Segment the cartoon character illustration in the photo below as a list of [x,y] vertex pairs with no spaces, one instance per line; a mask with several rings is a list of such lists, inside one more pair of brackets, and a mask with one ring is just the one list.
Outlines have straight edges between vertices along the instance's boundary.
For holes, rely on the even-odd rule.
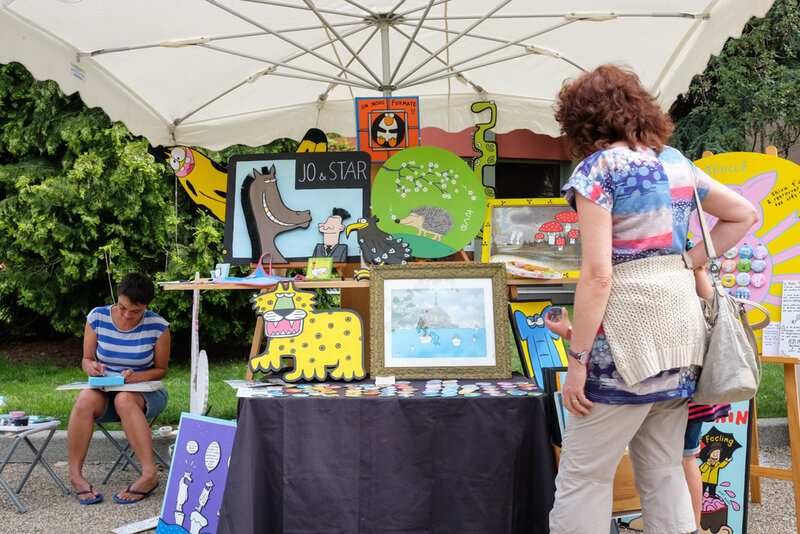
[[327,265],[320,265],[318,266],[316,261],[312,261],[312,265],[310,271],[310,278],[327,278],[331,275],[330,270]]
[[534,376],[538,384],[544,384],[542,368],[547,367],[558,367],[566,365],[553,341],[561,338],[546,328],[543,317],[552,306],[547,306],[540,314],[536,313],[530,316],[519,310],[514,311],[514,317],[520,340],[526,343]]
[[700,458],[701,462],[700,468],[703,485],[703,491],[712,497],[716,497],[716,489],[719,477],[719,470],[726,466],[731,461],[731,457],[720,460],[723,448],[722,444],[717,442],[707,445],[700,453]]
[[175,522],[176,525],[180,525],[184,522],[185,514],[183,511],[183,507],[188,499],[188,484],[193,482],[191,475],[191,472],[185,472],[179,484],[178,494],[176,500],[176,506],[174,514]]
[[346,233],[348,237],[351,231],[356,231],[363,259],[367,264],[377,265],[386,264],[405,264],[410,261],[412,252],[408,244],[401,239],[393,236],[379,229],[377,225],[379,220],[376,216],[361,217],[356,223],[351,224],[346,227]]
[[452,216],[447,210],[434,206],[423,206],[411,210],[407,216],[401,219],[396,219],[395,222],[402,225],[410,226],[418,230],[417,236],[427,237],[430,234],[434,240],[441,241],[442,237],[451,231],[454,225],[454,221]]
[[282,367],[282,358],[293,358],[295,368],[282,378],[291,383],[300,379],[324,379],[328,378],[347,380],[360,379],[365,376],[363,348],[363,324],[358,312],[343,309],[316,311],[316,293],[299,290],[290,282],[280,282],[269,292],[259,294],[251,299],[253,309],[264,318],[264,330],[268,339],[265,351],[250,360],[250,368],[253,372],[262,371],[279,371]]
[[166,147],[161,146],[157,147],[151,147],[147,150],[158,160],[164,160],[170,166],[184,189],[194,203],[206,207],[216,218],[224,222],[225,218],[227,182],[227,169],[223,166],[207,157],[203,154],[186,146],[176,146]]
[[458,347],[461,345],[462,341],[461,337],[456,333],[452,335],[451,342],[452,343],[454,347]]
[[297,153],[306,152],[328,152],[328,143],[326,134],[321,130],[317,128],[311,128],[306,133],[300,143],[296,151]]
[[495,198],[495,166],[497,162],[497,146],[495,142],[495,133],[491,129],[496,125],[497,115],[497,109],[494,101],[488,102],[476,102],[472,104],[470,109],[475,113],[479,113],[485,110],[489,110],[491,116],[487,122],[476,124],[476,130],[472,135],[473,149],[478,155],[472,159],[472,167],[482,184],[487,198]]
[[252,176],[248,175],[242,185],[242,205],[252,246],[253,262],[265,252],[269,252],[276,263],[286,263],[286,259],[280,254],[275,244],[275,238],[278,234],[298,228],[307,228],[311,220],[310,210],[297,211],[287,208],[283,202],[278,187],[274,164],[268,171],[264,169],[260,172],[254,168]]
[[194,509],[190,515],[190,534],[200,534],[201,530],[207,526],[209,522],[207,518],[201,512],[208,502],[210,493],[214,486],[213,480],[206,481],[203,489],[198,499],[198,506]]
[[323,236],[323,242],[316,245],[313,252],[312,257],[332,257],[334,262],[345,262],[347,258],[348,248],[347,243],[339,243],[341,234],[346,228],[342,222],[350,217],[350,213],[346,210],[342,208],[334,207],[332,213],[324,223],[319,223],[318,227]]
[[395,113],[390,111],[386,111],[377,115],[372,124],[371,131],[371,139],[376,146],[375,148],[382,148],[387,149],[396,147],[402,143],[406,134],[406,129],[405,122],[399,113]]

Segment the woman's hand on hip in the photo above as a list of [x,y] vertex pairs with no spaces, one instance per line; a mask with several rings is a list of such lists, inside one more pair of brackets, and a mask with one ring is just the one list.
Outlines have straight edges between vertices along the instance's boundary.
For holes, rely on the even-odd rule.
[[587,367],[576,361],[570,361],[566,378],[562,390],[562,400],[565,408],[572,414],[581,417],[589,414],[589,410],[593,406],[593,402],[587,399],[584,393],[584,388],[587,375]]

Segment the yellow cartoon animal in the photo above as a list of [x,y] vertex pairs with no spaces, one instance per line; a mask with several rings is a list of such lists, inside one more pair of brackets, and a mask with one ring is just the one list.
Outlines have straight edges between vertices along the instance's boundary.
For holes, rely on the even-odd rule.
[[308,380],[313,378],[323,380],[329,377],[348,381],[365,377],[363,346],[363,324],[359,314],[351,310],[340,309],[315,311],[316,293],[296,289],[292,282],[277,283],[272,291],[254,296],[251,300],[254,310],[263,317],[265,334],[268,338],[265,352],[250,359],[250,371],[279,371],[282,367],[282,358],[294,358],[294,369],[282,378],[292,383],[302,378]]

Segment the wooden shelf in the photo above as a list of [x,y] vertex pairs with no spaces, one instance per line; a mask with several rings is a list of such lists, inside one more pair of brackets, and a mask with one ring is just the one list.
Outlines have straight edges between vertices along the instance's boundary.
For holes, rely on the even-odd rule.
[[[165,290],[239,290],[243,289],[248,290],[259,291],[273,286],[271,285],[258,285],[235,283],[216,283],[211,281],[211,279],[201,279],[196,281],[159,282],[159,286]],[[299,288],[369,288],[369,281],[365,280],[361,281],[338,279],[330,280],[294,281],[295,286]]]
[[[213,283],[209,277],[195,281],[190,280],[170,282],[160,282],[159,286],[165,290],[238,290],[242,289],[255,291],[271,287],[271,285],[256,285],[236,283]],[[369,280],[347,280],[341,279],[321,280],[293,281],[297,288],[369,288]],[[542,279],[510,278],[506,280],[508,286],[556,285],[567,284],[577,284],[578,278],[552,279]]]

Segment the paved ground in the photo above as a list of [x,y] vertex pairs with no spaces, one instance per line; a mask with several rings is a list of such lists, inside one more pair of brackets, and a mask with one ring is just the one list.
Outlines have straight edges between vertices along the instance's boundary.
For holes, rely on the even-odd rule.
[[[107,533],[118,527],[160,515],[164,489],[167,479],[167,472],[160,472],[160,486],[151,497],[136,505],[119,505],[113,501],[113,495],[136,479],[134,472],[116,473],[107,486],[99,486],[100,491],[105,494],[105,500],[95,505],[85,506],[77,504],[75,494],[64,495],[41,467],[37,467],[20,494],[20,498],[29,511],[24,514],[17,513],[15,506],[4,492],[0,491],[0,532],[19,534],[40,534],[45,533],[84,534]],[[797,534],[792,487],[790,482],[762,479],[762,503],[749,503],[748,534]],[[778,467],[790,467],[789,447],[761,447],[762,464]],[[87,464],[85,472],[89,481],[100,482],[108,466],[107,462]],[[25,464],[17,463],[8,466],[2,475],[12,484],[19,481],[24,474]],[[68,484],[67,462],[60,461],[53,464],[54,470]],[[621,530],[626,533],[634,531]],[[154,533],[154,529],[146,532]]]

